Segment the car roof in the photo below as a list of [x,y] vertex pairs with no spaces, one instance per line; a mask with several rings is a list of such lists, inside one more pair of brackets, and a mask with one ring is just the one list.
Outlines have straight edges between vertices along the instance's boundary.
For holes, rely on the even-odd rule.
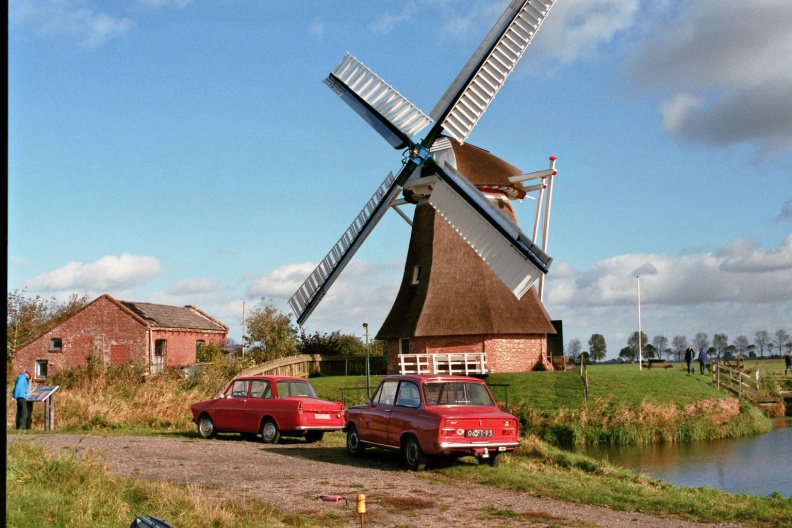
[[310,381],[304,378],[293,376],[266,375],[265,375],[251,375],[247,376],[238,376],[231,381],[242,380],[254,380],[277,381],[283,380],[306,381]]
[[410,380],[418,382],[435,381],[451,381],[474,382],[485,383],[483,379],[466,376],[434,374],[394,374],[383,377],[383,380],[389,379]]

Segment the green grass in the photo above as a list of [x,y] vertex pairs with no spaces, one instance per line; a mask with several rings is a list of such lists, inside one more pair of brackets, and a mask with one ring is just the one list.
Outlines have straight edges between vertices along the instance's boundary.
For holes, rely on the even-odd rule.
[[474,462],[457,464],[441,470],[448,476],[543,496],[554,497],[574,502],[602,505],[618,510],[634,511],[701,522],[744,522],[748,526],[792,526],[792,498],[785,498],[777,494],[770,497],[730,494],[706,487],[696,488],[677,487],[662,481],[653,481],[638,473],[613,467],[606,462],[594,460],[582,455],[565,452],[533,438],[528,440],[517,453],[506,458],[498,468],[481,467]]
[[127,478],[109,473],[103,461],[94,455],[83,458],[49,454],[43,448],[19,439],[10,443],[7,448],[6,499],[6,526],[19,528],[58,527],[89,527],[128,526],[137,515],[155,515],[178,527],[210,528],[299,527],[309,528],[320,527],[331,528],[346,526],[344,522],[323,517],[313,518],[302,515],[285,513],[273,506],[256,499],[244,502],[219,498],[215,494],[197,487]]

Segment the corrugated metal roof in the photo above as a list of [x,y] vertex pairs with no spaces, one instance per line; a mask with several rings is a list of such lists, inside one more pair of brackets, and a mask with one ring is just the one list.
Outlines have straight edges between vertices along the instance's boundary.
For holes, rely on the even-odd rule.
[[219,322],[215,321],[192,306],[179,307],[166,305],[136,302],[120,301],[120,303],[144,320],[150,327],[215,331],[227,331],[226,327]]

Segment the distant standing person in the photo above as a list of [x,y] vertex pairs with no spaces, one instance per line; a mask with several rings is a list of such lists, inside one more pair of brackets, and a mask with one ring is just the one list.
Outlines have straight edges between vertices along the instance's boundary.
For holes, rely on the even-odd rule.
[[789,352],[786,352],[785,357],[785,376],[787,375],[788,371],[792,370],[792,357],[791,357]]
[[698,359],[700,366],[700,372],[703,376],[706,372],[706,368],[707,356],[706,352],[703,347],[700,350],[699,354]]
[[29,409],[27,400],[29,389],[30,372],[24,371],[16,378],[13,393],[13,398],[17,401],[16,422],[16,429],[27,429],[28,427]]
[[693,361],[695,356],[695,353],[692,345],[688,345],[684,358],[686,362],[687,366],[687,372],[690,374],[694,373]]

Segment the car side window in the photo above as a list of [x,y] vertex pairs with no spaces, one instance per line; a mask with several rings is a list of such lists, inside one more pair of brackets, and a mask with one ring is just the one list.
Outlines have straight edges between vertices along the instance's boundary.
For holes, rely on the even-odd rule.
[[249,380],[238,380],[234,382],[231,391],[231,398],[246,398],[248,394],[248,390],[250,382]]
[[260,380],[253,380],[251,383],[251,398],[271,398],[272,394],[270,389],[270,385],[268,381]]
[[375,403],[386,404],[394,404],[398,384],[398,380],[389,380],[383,382],[373,400]]
[[396,400],[396,405],[413,408],[419,407],[421,403],[419,389],[414,383],[410,382],[402,381],[399,387],[398,394]]

